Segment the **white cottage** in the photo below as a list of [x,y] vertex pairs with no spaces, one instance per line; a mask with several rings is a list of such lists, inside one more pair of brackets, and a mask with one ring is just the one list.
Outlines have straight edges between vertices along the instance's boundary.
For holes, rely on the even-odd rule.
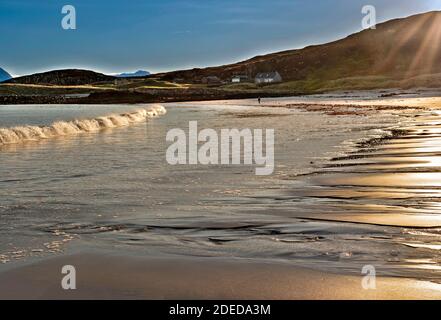
[[248,76],[246,75],[234,75],[232,78],[232,83],[236,83],[247,82],[248,80]]

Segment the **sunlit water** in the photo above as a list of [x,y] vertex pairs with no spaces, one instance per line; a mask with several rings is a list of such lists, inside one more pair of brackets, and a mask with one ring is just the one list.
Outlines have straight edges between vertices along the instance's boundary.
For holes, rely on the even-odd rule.
[[[165,104],[167,115],[129,126],[0,147],[0,260],[8,266],[42,256],[85,250],[105,250],[142,255],[171,255],[263,259],[336,272],[359,274],[365,264],[377,266],[379,274],[438,280],[437,271],[440,265],[441,223],[439,216],[439,158],[441,151],[438,116],[421,110],[423,117],[414,117],[416,112],[373,112],[367,116],[334,116],[302,111],[298,109],[259,107],[247,100],[231,102]],[[276,132],[275,151],[276,168],[273,175],[265,177],[255,175],[255,166],[171,166],[166,161],[166,132],[174,127],[188,130],[188,121],[198,120],[199,129],[246,128],[274,128]],[[113,113],[118,114],[149,106],[0,106],[0,127],[27,125],[45,126],[60,120],[88,119]],[[284,99],[266,102],[270,104],[285,103]],[[399,134],[391,135],[392,129],[400,129]]]

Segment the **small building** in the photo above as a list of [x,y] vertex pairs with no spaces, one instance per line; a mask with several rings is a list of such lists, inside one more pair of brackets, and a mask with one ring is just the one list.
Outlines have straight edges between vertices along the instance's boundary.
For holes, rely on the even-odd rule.
[[201,81],[202,81],[203,84],[220,84],[221,82],[220,78],[216,76],[206,76],[208,77],[203,77]]
[[234,75],[232,78],[231,82],[234,83],[236,83],[247,82],[249,78],[248,77],[247,75]]
[[258,73],[255,78],[255,83],[258,84],[264,84],[277,83],[282,82],[282,78],[280,74],[276,71],[273,72],[259,73]]

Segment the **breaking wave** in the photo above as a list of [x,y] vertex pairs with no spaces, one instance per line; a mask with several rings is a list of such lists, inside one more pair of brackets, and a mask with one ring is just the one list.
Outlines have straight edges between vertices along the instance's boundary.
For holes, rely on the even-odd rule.
[[111,128],[121,127],[145,121],[150,118],[156,117],[166,113],[166,109],[160,105],[155,105],[147,109],[140,109],[132,112],[120,114],[114,114],[90,119],[67,121],[58,121],[49,126],[19,126],[11,128],[0,128],[0,145],[21,143],[28,141],[34,141],[62,136],[66,136],[91,132],[96,132],[104,129]]

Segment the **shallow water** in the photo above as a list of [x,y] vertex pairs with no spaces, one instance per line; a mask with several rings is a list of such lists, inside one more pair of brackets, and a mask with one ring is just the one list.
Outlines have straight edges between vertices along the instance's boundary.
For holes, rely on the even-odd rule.
[[[439,184],[437,165],[439,134],[438,116],[419,111],[425,116],[414,118],[415,111],[407,113],[390,111],[374,112],[366,116],[349,115],[337,116],[280,107],[256,107],[250,100],[227,102],[165,104],[167,115],[125,127],[0,147],[0,260],[9,265],[44,255],[88,249],[122,251],[140,255],[168,255],[238,257],[254,259],[282,260],[296,265],[359,275],[365,264],[377,265],[379,274],[437,280],[436,269],[440,263],[439,251],[441,224],[438,212]],[[267,177],[255,176],[255,166],[171,166],[164,160],[168,144],[164,138],[170,128],[188,129],[188,121],[198,120],[199,128],[274,128],[276,132],[275,173]],[[0,107],[0,127],[27,125],[46,126],[57,120],[69,121],[131,111],[149,106],[122,106],[15,106]],[[390,134],[399,128],[400,135]],[[273,105],[282,100],[267,101]]]

